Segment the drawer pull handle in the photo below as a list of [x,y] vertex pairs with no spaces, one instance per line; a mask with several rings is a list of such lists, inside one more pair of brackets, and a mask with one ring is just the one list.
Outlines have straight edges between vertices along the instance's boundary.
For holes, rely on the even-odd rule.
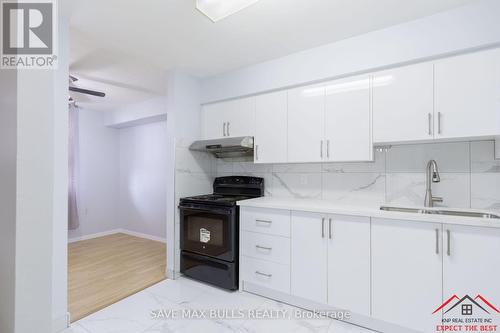
[[263,273],[259,271],[255,271],[255,274],[259,275],[269,278],[273,277],[272,276],[272,274],[269,274]]
[[270,247],[266,247],[258,245],[254,246],[258,249],[267,250],[267,251],[271,251],[273,249]]
[[258,223],[263,223],[268,225],[272,224],[272,221],[264,220],[256,219],[255,221]]

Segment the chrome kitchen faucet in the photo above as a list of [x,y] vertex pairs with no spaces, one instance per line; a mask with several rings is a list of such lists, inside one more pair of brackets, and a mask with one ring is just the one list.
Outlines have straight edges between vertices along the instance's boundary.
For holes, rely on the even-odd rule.
[[436,183],[440,182],[440,177],[436,160],[430,160],[427,165],[426,170],[426,191],[424,205],[426,207],[433,207],[435,202],[443,202],[443,197],[434,197],[432,194],[432,183]]

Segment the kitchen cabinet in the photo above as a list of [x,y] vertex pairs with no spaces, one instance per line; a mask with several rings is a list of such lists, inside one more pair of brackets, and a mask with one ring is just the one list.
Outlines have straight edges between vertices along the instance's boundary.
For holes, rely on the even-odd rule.
[[375,318],[425,332],[435,331],[435,325],[440,322],[440,316],[432,315],[433,310],[442,303],[442,249],[441,236],[442,228],[441,224],[398,220],[372,219],[371,239],[372,243],[372,314]]
[[[479,295],[483,297],[488,301],[498,308],[500,305],[500,290],[498,283],[500,280],[500,265],[496,256],[500,253],[500,229],[494,228],[485,228],[468,226],[452,225],[444,225],[443,242],[444,253],[443,264],[443,295],[444,301],[456,294],[460,299],[467,295],[474,299]],[[483,307],[487,307],[484,302],[479,299],[477,300]],[[494,313],[491,309],[487,309],[490,313]]]
[[326,90],[324,85],[313,85],[292,89],[288,91],[288,162],[318,162],[323,161],[324,151],[324,123],[325,101],[325,92]]
[[374,142],[379,143],[413,141],[434,139],[433,125],[434,119],[433,63],[422,63],[375,73],[372,78],[373,130]]
[[288,127],[287,114],[288,110],[287,91],[280,91],[278,92],[256,96],[255,121],[255,140],[254,159],[255,163],[287,163],[288,146],[287,143]]
[[207,139],[213,139],[229,137],[254,136],[255,130],[255,97],[250,98],[245,98],[203,106],[204,138]]
[[292,225],[291,238],[291,293],[296,296],[322,303],[326,303],[337,308],[346,309],[356,313],[370,315],[370,219],[365,217],[355,217],[331,215],[293,211],[291,221]]
[[291,221],[291,294],[303,298],[322,303],[327,303],[327,241],[326,218],[320,214],[303,212],[292,212]]
[[362,314],[368,316],[370,315],[370,218],[366,217],[341,216],[333,215],[328,217],[328,304],[341,309],[346,309],[354,313]]
[[326,144],[324,158],[327,161],[368,161],[373,160],[373,152],[371,122],[370,77],[366,75],[347,78],[326,83],[325,130],[325,135],[324,144]]
[[493,49],[454,57],[441,60],[435,63],[435,107],[436,119],[434,123],[436,138],[461,138],[500,135],[500,49]]
[[242,281],[270,289],[290,294],[290,255],[291,251],[290,236],[290,210],[285,210],[242,207],[240,215],[241,226],[240,241],[241,264],[240,271]]
[[226,122],[228,110],[225,103],[217,103],[203,106],[202,113],[203,111],[204,135],[204,139],[213,139],[225,136],[226,132]]

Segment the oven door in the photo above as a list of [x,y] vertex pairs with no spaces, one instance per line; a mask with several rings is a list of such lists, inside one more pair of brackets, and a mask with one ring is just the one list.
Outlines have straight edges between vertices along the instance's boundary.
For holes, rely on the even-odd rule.
[[236,207],[223,207],[204,205],[180,205],[180,221],[181,225],[180,232],[180,242],[181,250],[208,256],[214,258],[231,262],[235,260],[237,254],[236,250],[237,246],[237,237],[236,233],[238,229],[237,220]]

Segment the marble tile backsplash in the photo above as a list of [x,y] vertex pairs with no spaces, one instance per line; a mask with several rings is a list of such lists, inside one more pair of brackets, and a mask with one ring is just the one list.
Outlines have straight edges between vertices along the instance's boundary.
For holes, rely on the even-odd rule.
[[438,162],[442,182],[433,184],[433,194],[445,198],[441,206],[500,210],[500,160],[494,159],[494,141],[475,141],[473,142],[462,142],[400,145],[394,146],[386,152],[376,152],[374,162],[344,163],[276,164],[254,164],[251,160],[239,159],[217,159],[214,167],[216,176],[237,175],[249,175],[265,178],[267,196],[322,199],[346,203],[369,203],[378,204],[382,203],[421,206],[424,200],[425,190],[425,168],[428,161],[433,158]]

